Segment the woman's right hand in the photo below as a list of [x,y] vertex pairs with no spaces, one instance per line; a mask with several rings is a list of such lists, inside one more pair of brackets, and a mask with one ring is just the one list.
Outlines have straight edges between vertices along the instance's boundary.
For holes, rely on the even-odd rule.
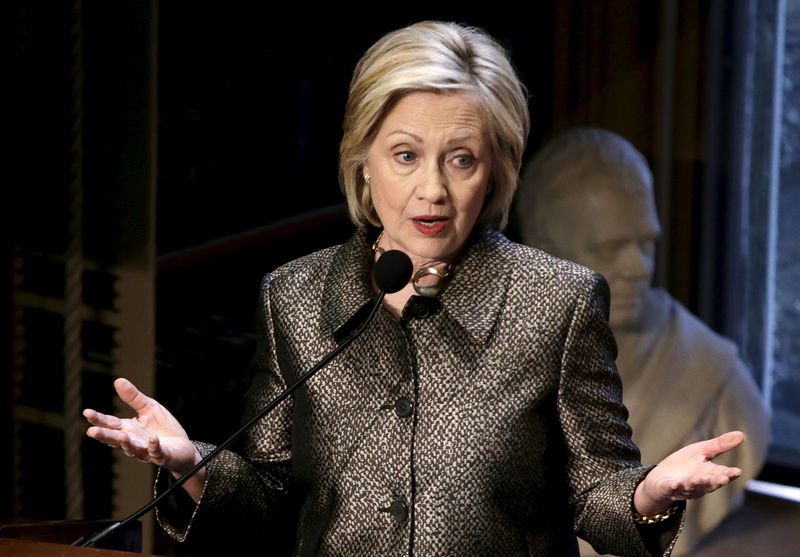
[[[119,418],[115,416],[102,414],[91,409],[84,410],[83,414],[92,425],[87,431],[87,435],[112,447],[120,448],[125,454],[142,462],[155,464],[172,472],[174,476],[179,477],[185,473],[200,460],[200,456],[181,425],[168,410],[155,400],[143,394],[128,379],[120,378],[113,383],[119,398],[138,414],[135,418]],[[202,470],[198,475],[203,476]]]

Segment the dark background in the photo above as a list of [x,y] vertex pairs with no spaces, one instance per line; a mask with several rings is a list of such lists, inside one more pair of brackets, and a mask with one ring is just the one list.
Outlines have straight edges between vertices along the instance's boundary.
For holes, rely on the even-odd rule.
[[[11,103],[5,106],[13,141],[5,210],[0,309],[5,318],[0,355],[10,371],[0,382],[0,519],[63,519],[67,505],[61,449],[68,437],[54,421],[71,421],[64,394],[68,311],[58,304],[72,293],[70,253],[84,262],[81,273],[81,405],[111,409],[111,380],[119,366],[118,333],[127,326],[123,312],[113,318],[120,295],[117,269],[129,265],[150,269],[155,300],[153,369],[156,396],[178,416],[193,437],[218,442],[239,423],[242,395],[248,386],[254,310],[259,281],[265,272],[302,254],[343,241],[352,233],[337,182],[337,156],[347,87],[357,59],[383,33],[422,19],[446,19],[483,27],[506,47],[529,92],[532,126],[527,153],[533,153],[547,137],[578,124],[610,128],[631,140],[651,162],[665,237],[659,249],[657,282],[722,333],[740,312],[740,293],[724,288],[711,291],[736,251],[729,241],[741,208],[731,179],[741,138],[737,116],[743,88],[738,37],[747,30],[745,3],[718,1],[542,1],[529,4],[529,17],[494,4],[474,15],[452,10],[381,6],[381,10],[345,7],[325,13],[307,7],[280,16],[265,4],[137,1],[16,2],[0,7],[12,55]],[[88,518],[113,516],[111,456],[105,447],[83,442],[84,511]],[[160,553],[178,551],[162,538],[154,550]]]

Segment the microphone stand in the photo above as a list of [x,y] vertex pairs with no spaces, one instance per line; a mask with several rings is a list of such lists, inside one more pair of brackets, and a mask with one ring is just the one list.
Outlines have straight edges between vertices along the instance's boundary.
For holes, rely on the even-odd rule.
[[303,375],[293,384],[286,389],[224,441],[197,463],[185,474],[178,479],[163,492],[141,508],[124,519],[113,524],[88,538],[82,537],[71,544],[73,546],[92,547],[99,541],[128,523],[139,518],[149,512],[161,501],[184,483],[222,451],[227,448],[246,431],[275,408],[279,404],[291,395],[300,387],[355,340],[372,320],[386,293],[387,289],[382,288],[367,318],[352,335],[328,354],[311,369]]

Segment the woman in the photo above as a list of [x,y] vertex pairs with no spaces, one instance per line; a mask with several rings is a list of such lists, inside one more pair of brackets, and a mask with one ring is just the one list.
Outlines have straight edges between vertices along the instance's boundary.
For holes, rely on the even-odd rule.
[[[346,244],[315,253],[278,269],[264,279],[260,309],[261,343],[256,359],[263,381],[249,401],[258,409],[335,346],[376,293],[370,278],[371,265],[383,250],[400,249],[411,257],[417,275],[405,288],[384,298],[384,307],[361,338],[251,432],[240,453],[226,452],[183,486],[195,502],[177,514],[162,510],[160,520],[170,534],[182,540],[199,516],[247,517],[261,522],[272,519],[292,479],[304,496],[297,536],[297,555],[568,555],[576,552],[575,531],[601,551],[627,555],[669,554],[684,511],[678,500],[702,496],[735,478],[741,471],[712,464],[711,459],[744,441],[739,431],[682,449],[652,469],[640,466],[627,424],[607,321],[608,291],[604,279],[585,269],[510,242],[488,224],[505,225],[528,129],[525,93],[501,48],[483,32],[451,24],[425,22],[391,33],[374,45],[359,62],[351,84],[340,154],[340,179],[358,232]],[[180,476],[210,450],[206,444],[192,443],[169,412],[124,380],[115,382],[119,394],[139,415],[129,421],[87,410],[90,436]]]

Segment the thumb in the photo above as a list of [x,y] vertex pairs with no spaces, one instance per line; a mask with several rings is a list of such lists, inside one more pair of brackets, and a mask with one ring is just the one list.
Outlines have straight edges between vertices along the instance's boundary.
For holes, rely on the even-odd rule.
[[138,390],[135,385],[125,378],[119,378],[114,381],[114,386],[117,393],[121,400],[139,414],[145,413],[153,404],[154,400],[145,395]]
[[741,445],[746,439],[745,433],[739,431],[732,431],[723,434],[713,439],[703,442],[702,451],[710,460]]

